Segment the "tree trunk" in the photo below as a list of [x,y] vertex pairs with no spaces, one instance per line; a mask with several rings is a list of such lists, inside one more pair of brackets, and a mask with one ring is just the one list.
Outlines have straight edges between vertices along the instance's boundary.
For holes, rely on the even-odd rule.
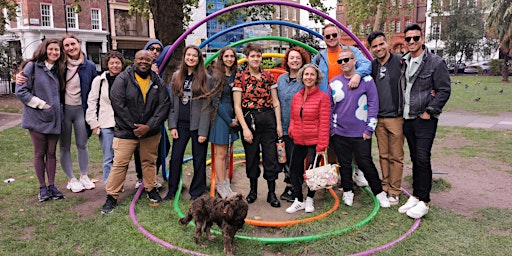
[[508,52],[504,54],[504,64],[502,68],[502,82],[509,82],[508,77],[509,77],[509,73],[508,69],[510,64],[509,63],[509,54]]
[[382,30],[382,19],[383,13],[382,8],[382,4],[379,3],[377,6],[377,11],[375,17],[375,19],[373,27],[373,31]]
[[[150,10],[153,15],[155,31],[155,35],[164,45],[170,45],[174,43],[178,37],[182,35],[184,31],[183,28],[183,20],[184,16],[183,11],[184,0],[149,0]],[[167,84],[169,83],[173,73],[179,65],[181,61],[182,53],[185,43],[183,41],[174,51],[169,61],[164,69],[164,80]]]

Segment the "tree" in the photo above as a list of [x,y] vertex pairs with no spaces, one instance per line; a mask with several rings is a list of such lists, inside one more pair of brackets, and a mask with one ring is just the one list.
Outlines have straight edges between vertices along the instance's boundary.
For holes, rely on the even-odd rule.
[[[389,0],[369,0],[365,1],[357,0],[345,0],[344,3],[348,8],[349,12],[347,14],[347,20],[349,20],[353,28],[359,28],[365,22],[373,22],[373,31],[380,30],[384,30],[384,17],[388,16],[395,17],[399,17],[399,10],[404,7],[396,0],[391,0],[391,5]],[[354,29],[353,31],[356,35],[360,35],[366,31],[364,28],[361,32],[359,29]],[[414,7],[411,5],[410,7],[406,6],[405,9]]]
[[[320,44],[320,39],[309,33],[300,31],[302,32],[298,33],[291,38],[293,39],[306,44],[312,47],[317,50],[319,50],[321,49]],[[295,46],[294,44],[290,44],[290,48]]]
[[478,42],[482,37],[481,31],[483,31],[483,18],[482,8],[475,5],[475,1],[454,1],[449,10],[450,14],[447,18],[448,23],[444,35],[446,37],[445,44],[446,50],[449,56],[457,56],[459,52],[461,54],[458,61],[461,61],[464,55],[467,59],[472,59],[474,52],[478,45]]
[[509,82],[508,77],[508,66],[510,66],[509,60],[512,55],[512,0],[495,0],[491,2],[490,8],[491,12],[489,14],[487,21],[487,29],[489,33],[497,37],[499,41],[500,47],[499,46],[500,51],[504,56],[504,64],[502,68],[502,82]]
[[2,10],[2,12],[0,12],[0,35],[3,35],[5,32],[6,25],[8,21],[8,20],[12,20],[16,18],[16,5],[17,7],[16,1],[8,0],[0,0],[0,10],[5,9],[7,10],[7,17]]

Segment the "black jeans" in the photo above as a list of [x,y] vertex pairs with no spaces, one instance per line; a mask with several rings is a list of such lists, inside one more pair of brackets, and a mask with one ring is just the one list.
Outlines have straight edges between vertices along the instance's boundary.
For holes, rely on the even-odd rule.
[[245,153],[246,163],[246,174],[249,179],[257,179],[261,173],[259,166],[260,162],[260,147],[261,145],[262,159],[262,163],[264,171],[263,178],[268,181],[274,181],[278,178],[279,166],[277,161],[276,138],[277,140],[276,121],[275,114],[273,110],[262,112],[252,112],[246,113],[245,118],[246,123],[250,126],[251,122],[251,114],[254,119],[256,130],[254,131],[250,128],[253,134],[253,143],[247,143],[243,138],[243,131],[242,134],[242,141]]
[[374,195],[381,193],[383,191],[381,181],[371,155],[371,146],[372,140],[365,140],[361,137],[347,137],[336,135],[330,137],[330,143],[334,148],[340,164],[340,171],[343,191],[353,191],[352,169],[352,158],[353,154],[359,168],[364,174]]
[[178,186],[182,169],[183,158],[189,139],[192,139],[192,150],[194,174],[190,186],[189,193],[191,197],[197,197],[202,195],[206,190],[206,158],[208,145],[207,141],[203,143],[198,143],[198,130],[191,131],[187,128],[177,128],[179,139],[173,139],[171,158],[169,164],[170,172],[168,181],[169,189],[168,195],[175,195],[178,189]]
[[432,117],[431,119],[427,120],[419,118],[414,119],[404,120],[403,128],[403,132],[408,144],[410,152],[410,156],[413,166],[412,170],[413,176],[413,196],[418,197],[420,201],[426,202],[430,202],[430,193],[432,186],[431,151],[437,129],[438,119]]
[[[293,189],[294,197],[298,199],[298,201],[303,202],[303,196],[302,189],[303,177],[305,170],[304,165],[304,161],[307,155],[310,159],[313,151],[313,160],[308,161],[311,166],[314,160],[314,156],[316,153],[316,145],[307,146],[301,145],[295,145],[293,150],[290,168],[290,178]],[[315,194],[315,191],[311,191],[308,186],[308,192],[307,196],[313,198]]]

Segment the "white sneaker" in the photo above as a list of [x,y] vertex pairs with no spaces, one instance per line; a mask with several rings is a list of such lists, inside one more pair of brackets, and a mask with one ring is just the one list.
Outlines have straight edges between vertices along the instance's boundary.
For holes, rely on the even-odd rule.
[[378,200],[380,205],[380,207],[385,208],[389,208],[390,206],[390,201],[388,200],[387,193],[383,191],[375,196]]
[[427,214],[429,210],[429,206],[427,206],[425,202],[421,201],[419,201],[415,206],[409,209],[406,213],[409,217],[416,219],[422,218],[423,216]]
[[68,182],[68,183],[66,187],[68,189],[75,193],[78,193],[84,190],[85,189],[83,185],[74,177]]
[[366,180],[362,171],[356,167],[355,171],[354,172],[352,177],[357,186],[361,187],[368,186],[369,186],[368,181]]
[[313,198],[309,197],[307,197],[305,203],[305,212],[309,213],[314,212],[315,208],[314,206],[314,202]]
[[80,182],[83,186],[85,189],[90,190],[95,188],[95,184],[88,178],[90,177],[83,175],[85,176],[81,176],[80,181]]
[[419,199],[413,196],[410,196],[406,203],[399,208],[398,211],[400,213],[405,213],[410,209],[417,205],[419,203]]
[[135,189],[138,189],[141,185],[143,181],[142,180],[138,180],[135,185]]
[[349,192],[343,192],[343,196],[342,198],[344,202],[347,206],[352,206],[353,202],[354,194],[352,191],[347,191]]
[[296,197],[292,205],[286,209],[286,212],[289,213],[294,213],[300,210],[304,210],[305,208],[305,203],[301,202],[300,203]]

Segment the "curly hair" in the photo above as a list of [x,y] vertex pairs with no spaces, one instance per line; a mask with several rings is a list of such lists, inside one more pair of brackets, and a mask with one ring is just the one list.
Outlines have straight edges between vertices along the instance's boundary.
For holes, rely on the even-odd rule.
[[311,58],[309,53],[304,49],[302,47],[296,46],[295,47],[289,48],[285,53],[285,55],[282,62],[282,69],[283,67],[286,71],[290,72],[290,69],[288,65],[288,59],[290,52],[294,51],[298,52],[301,56],[303,63],[303,65],[311,62]]
[[114,50],[110,50],[104,55],[103,60],[103,61],[105,64],[106,65],[111,58],[116,58],[120,60],[122,64],[124,63],[124,59],[123,55],[119,52]]

